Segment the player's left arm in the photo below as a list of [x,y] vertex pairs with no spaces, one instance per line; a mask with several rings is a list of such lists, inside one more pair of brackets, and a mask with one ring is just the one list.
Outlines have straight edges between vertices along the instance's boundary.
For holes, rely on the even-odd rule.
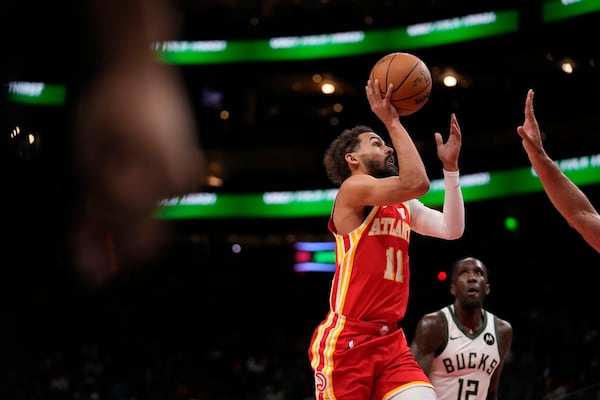
[[502,372],[506,359],[509,355],[512,343],[513,330],[511,325],[508,321],[497,318],[497,329],[499,337],[499,341],[500,361],[498,366],[494,372],[491,379],[486,400],[497,400],[498,396],[499,386]]
[[426,207],[417,200],[413,200],[414,207],[411,203],[411,228],[416,232],[423,235],[449,240],[460,238],[464,232],[465,222],[464,200],[460,186],[458,163],[462,141],[461,130],[456,115],[452,113],[450,121],[450,131],[448,139],[444,143],[441,133],[435,132],[437,154],[443,166],[444,186],[444,201],[442,210]]
[[459,183],[459,175],[458,171],[451,172],[444,170],[444,183],[445,187],[444,198],[444,202],[442,211],[424,205],[420,200],[416,199],[409,200],[409,204],[411,217],[411,229],[419,234],[448,240],[452,240],[460,238],[464,232],[465,226],[465,212],[464,201]]

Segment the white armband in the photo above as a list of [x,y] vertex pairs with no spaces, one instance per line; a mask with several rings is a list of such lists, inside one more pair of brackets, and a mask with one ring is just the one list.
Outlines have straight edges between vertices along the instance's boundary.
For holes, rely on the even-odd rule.
[[459,175],[459,171],[449,171],[443,170],[444,179],[445,185],[445,189],[448,190],[450,186],[451,187],[459,187],[460,183]]
[[409,202],[411,205],[411,226],[415,232],[428,236],[451,240],[461,237],[464,231],[465,223],[465,216],[464,203],[460,186],[458,171],[444,171],[445,192],[444,197],[443,209],[442,211],[426,206],[416,199]]

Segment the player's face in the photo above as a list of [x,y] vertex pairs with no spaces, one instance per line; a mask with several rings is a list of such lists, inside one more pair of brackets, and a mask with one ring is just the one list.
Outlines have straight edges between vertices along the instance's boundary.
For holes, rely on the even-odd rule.
[[467,261],[458,266],[455,275],[454,281],[451,287],[452,292],[458,301],[463,307],[472,308],[482,306],[486,296],[489,292],[489,285],[487,279],[485,268],[481,263],[473,261]]
[[392,147],[386,145],[380,136],[372,132],[368,132],[361,134],[360,146],[356,154],[359,159],[363,163],[369,174],[379,178],[398,175],[398,169],[395,163],[394,152]]

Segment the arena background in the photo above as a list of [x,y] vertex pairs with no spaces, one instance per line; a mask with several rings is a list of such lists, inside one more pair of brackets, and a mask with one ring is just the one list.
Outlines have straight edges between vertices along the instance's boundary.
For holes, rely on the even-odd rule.
[[[2,300],[4,322],[2,399],[311,399],[313,395],[307,348],[313,329],[326,312],[331,273],[295,273],[294,238],[327,239],[326,217],[271,219],[239,218],[172,221],[173,236],[159,259],[136,271],[122,271],[106,285],[92,288],[82,284],[72,268],[66,250],[69,177],[66,107],[34,107],[14,104],[4,98],[2,119],[5,171],[3,175],[6,221]],[[417,114],[403,119],[419,146],[432,179],[441,177],[432,132],[447,133],[450,112],[457,112],[464,136],[460,167],[463,174],[528,166],[515,129],[522,121],[526,90],[534,87],[536,114],[546,135],[546,149],[555,160],[594,155],[600,150],[598,102],[594,93],[599,88],[598,49],[590,35],[597,29],[598,11],[547,25],[538,18],[543,2],[404,1],[400,2],[338,1],[188,1],[182,1],[184,40],[249,39],[388,28],[494,10],[517,8],[521,13],[518,32],[453,44],[413,50],[431,66],[452,66],[467,78],[468,85],[451,89],[435,85],[430,102]],[[514,343],[501,383],[501,399],[598,399],[600,383],[600,339],[595,296],[598,255],[568,226],[541,192],[467,203],[466,235],[452,243],[412,235],[412,298],[404,326],[410,339],[418,317],[451,301],[446,282],[439,282],[436,275],[465,254],[478,257],[489,266],[492,290],[486,308],[513,323]],[[199,125],[199,137],[214,170],[224,182],[221,187],[205,188],[220,193],[260,193],[264,191],[330,189],[320,161],[327,143],[344,128],[361,122],[382,129],[371,113],[362,90],[371,65],[383,54],[374,53],[308,61],[182,66],[182,70]],[[77,27],[67,12],[69,5],[27,2],[3,2],[3,37],[7,38],[3,81],[38,80],[72,85],[70,72],[77,68]],[[336,76],[344,89],[332,100],[311,89],[297,91],[291,83],[306,82],[316,72]],[[14,148],[8,139],[8,130],[16,121],[42,133],[42,145],[33,149]],[[556,63],[570,56],[579,68],[570,77],[562,74]],[[582,187],[596,206],[600,205],[599,184]],[[505,217],[516,217],[519,229],[506,230]],[[334,101],[344,104],[344,111],[334,115],[329,111]],[[219,94],[219,104],[207,102],[206,93]],[[225,107],[232,117],[224,122],[218,116]],[[231,252],[235,243],[242,245],[241,253]],[[374,24],[366,25],[364,16],[371,16]],[[257,16],[259,25],[248,23]]]

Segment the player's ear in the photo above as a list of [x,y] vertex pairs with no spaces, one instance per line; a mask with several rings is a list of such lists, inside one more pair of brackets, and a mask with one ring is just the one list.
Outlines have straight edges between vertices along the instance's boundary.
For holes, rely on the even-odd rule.
[[454,296],[456,292],[455,287],[455,285],[454,284],[450,284],[450,293]]
[[358,162],[356,158],[353,154],[354,153],[346,153],[345,155],[345,159],[347,163],[351,163],[353,164]]
[[489,284],[486,284],[485,291],[486,295],[488,295],[489,294],[491,289]]

